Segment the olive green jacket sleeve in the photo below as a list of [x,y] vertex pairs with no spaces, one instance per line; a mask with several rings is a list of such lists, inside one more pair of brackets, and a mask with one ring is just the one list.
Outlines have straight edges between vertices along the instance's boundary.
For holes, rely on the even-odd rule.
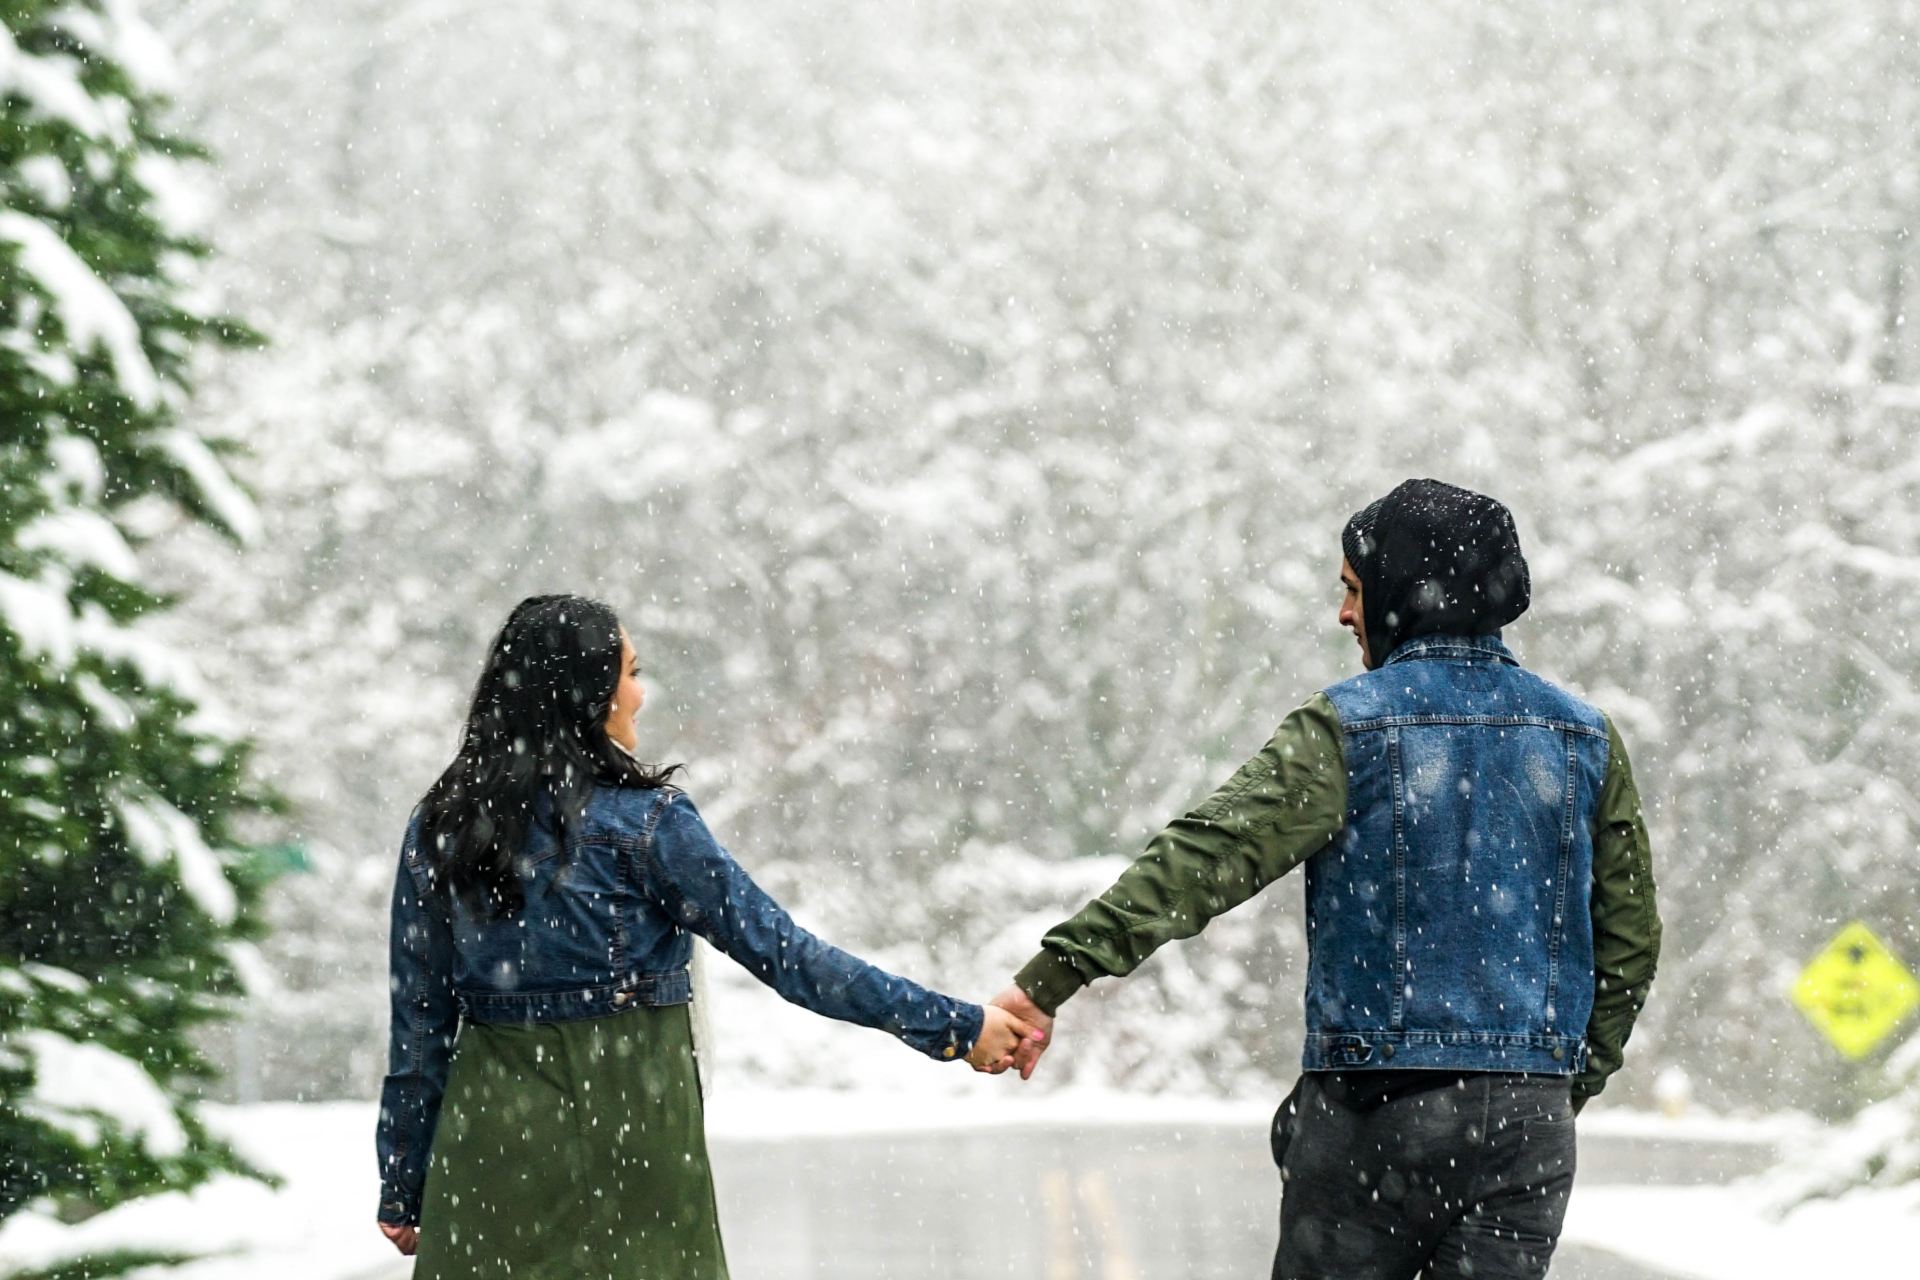
[[1623,1063],[1624,1049],[1654,979],[1663,930],[1657,910],[1650,844],[1627,752],[1615,726],[1608,719],[1609,761],[1595,817],[1591,910],[1595,964],[1595,998],[1587,1032],[1589,1054],[1586,1068],[1572,1080],[1575,1110],[1604,1089],[1607,1080]]
[[1129,974],[1163,944],[1198,934],[1211,919],[1241,904],[1326,845],[1343,826],[1346,803],[1346,774],[1337,714],[1326,696],[1317,694],[1283,721],[1268,743],[1200,806],[1167,826],[1106,893],[1045,935],[1040,952],[1014,978],[1041,1009],[1051,1013],[1093,978]]

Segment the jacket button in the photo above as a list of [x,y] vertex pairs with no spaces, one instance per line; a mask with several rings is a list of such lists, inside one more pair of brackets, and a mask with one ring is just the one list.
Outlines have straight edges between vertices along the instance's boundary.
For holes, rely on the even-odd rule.
[[1556,1061],[1564,1060],[1565,1053],[1563,1048],[1557,1046],[1552,1049],[1551,1054],[1552,1059]]
[[627,1004],[630,998],[630,993],[623,991],[619,991],[613,996],[611,1003],[616,1008],[623,1007]]
[[1391,1059],[1395,1053],[1395,1046],[1391,1043],[1381,1046],[1381,1051],[1383,1058]]
[[956,1046],[949,1044],[944,1051],[944,1057],[951,1059],[956,1055]]

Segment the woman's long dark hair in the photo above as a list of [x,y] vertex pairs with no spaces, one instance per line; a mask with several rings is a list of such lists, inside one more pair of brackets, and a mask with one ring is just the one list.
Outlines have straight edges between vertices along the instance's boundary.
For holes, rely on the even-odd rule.
[[435,885],[456,894],[478,914],[501,917],[525,905],[520,860],[542,795],[550,799],[564,850],[564,833],[579,820],[595,785],[664,786],[681,766],[658,768],[639,764],[608,739],[604,725],[620,679],[621,638],[617,615],[604,603],[566,595],[531,596],[516,606],[494,640],[476,686],[459,753],[424,796],[420,843],[433,868]]

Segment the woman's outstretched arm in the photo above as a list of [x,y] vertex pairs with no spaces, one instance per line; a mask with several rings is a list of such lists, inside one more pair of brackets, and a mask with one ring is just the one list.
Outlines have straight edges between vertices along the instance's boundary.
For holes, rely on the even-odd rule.
[[[391,999],[389,1070],[383,1085],[376,1142],[382,1189],[378,1218],[384,1229],[417,1227],[428,1161],[458,1024],[458,1009],[452,985],[453,944],[443,902],[430,892],[430,880],[417,847],[417,815],[403,844],[392,901],[389,980]],[[410,1253],[399,1233],[389,1229],[388,1236]]]
[[[938,1061],[966,1057],[982,1036],[985,1014],[980,1006],[949,997],[882,970],[823,941],[797,924],[746,872],[712,836],[690,798],[675,794],[656,825],[643,868],[647,889],[681,926],[701,935],[785,999],[824,1016],[886,1031]],[[991,1028],[996,1039],[1005,1028]]]

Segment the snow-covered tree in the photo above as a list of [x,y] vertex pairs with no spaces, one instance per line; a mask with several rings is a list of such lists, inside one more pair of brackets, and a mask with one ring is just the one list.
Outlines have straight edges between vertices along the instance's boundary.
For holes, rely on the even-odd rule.
[[[1509,636],[1531,666],[1586,691],[1622,723],[1650,806],[1669,932],[1658,985],[1610,1101],[1635,1099],[1660,1063],[1684,1063],[1708,1106],[1849,1105],[1852,1086],[1784,998],[1787,974],[1853,914],[1920,959],[1914,580],[1920,580],[1918,328],[1908,320],[1920,98],[1907,67],[1920,7],[1437,0],[1431,5],[1063,0],[1055,5],[742,1],[553,11],[530,41],[522,9],[411,0],[163,0],[195,68],[188,106],[229,162],[221,278],[285,336],[269,358],[225,365],[200,403],[259,447],[246,475],[271,501],[271,534],[225,582],[179,565],[208,642],[261,722],[262,753],[335,859],[282,895],[274,958],[298,993],[267,1012],[291,1050],[277,1086],[369,1094],[378,1075],[383,882],[404,813],[450,753],[461,697],[490,631],[520,593],[565,586],[599,592],[630,614],[655,691],[645,729],[654,751],[688,761],[706,812],[807,918],[923,978],[995,982],[1087,886],[1067,860],[1123,856],[1253,750],[1301,694],[1349,671],[1328,564],[1343,517],[1409,474],[1433,474],[1500,494],[1516,508],[1538,573],[1535,609]],[[1101,1047],[1049,1059],[1052,1080],[1105,1068],[1143,1085],[1287,1073],[1298,1022],[1299,923],[1286,885],[1126,984],[1076,1002],[1068,1033]],[[1123,1036],[1179,1004],[1201,1020],[1148,1061]]]
[[[222,463],[223,450],[180,413],[195,354],[250,341],[246,329],[211,312],[199,296],[192,185],[182,173],[200,154],[162,123],[170,66],[158,39],[127,0],[14,0],[0,7],[0,679],[0,1219],[28,1209],[70,1219],[240,1163],[199,1124],[191,1099],[213,1068],[195,1043],[196,1028],[219,1016],[248,969],[253,900],[235,829],[270,803],[244,773],[246,750],[186,661],[153,635],[147,619],[170,603],[146,582],[137,550],[154,533],[188,520],[244,540],[258,518]],[[139,1257],[89,1262],[86,1275],[105,1275]]]

